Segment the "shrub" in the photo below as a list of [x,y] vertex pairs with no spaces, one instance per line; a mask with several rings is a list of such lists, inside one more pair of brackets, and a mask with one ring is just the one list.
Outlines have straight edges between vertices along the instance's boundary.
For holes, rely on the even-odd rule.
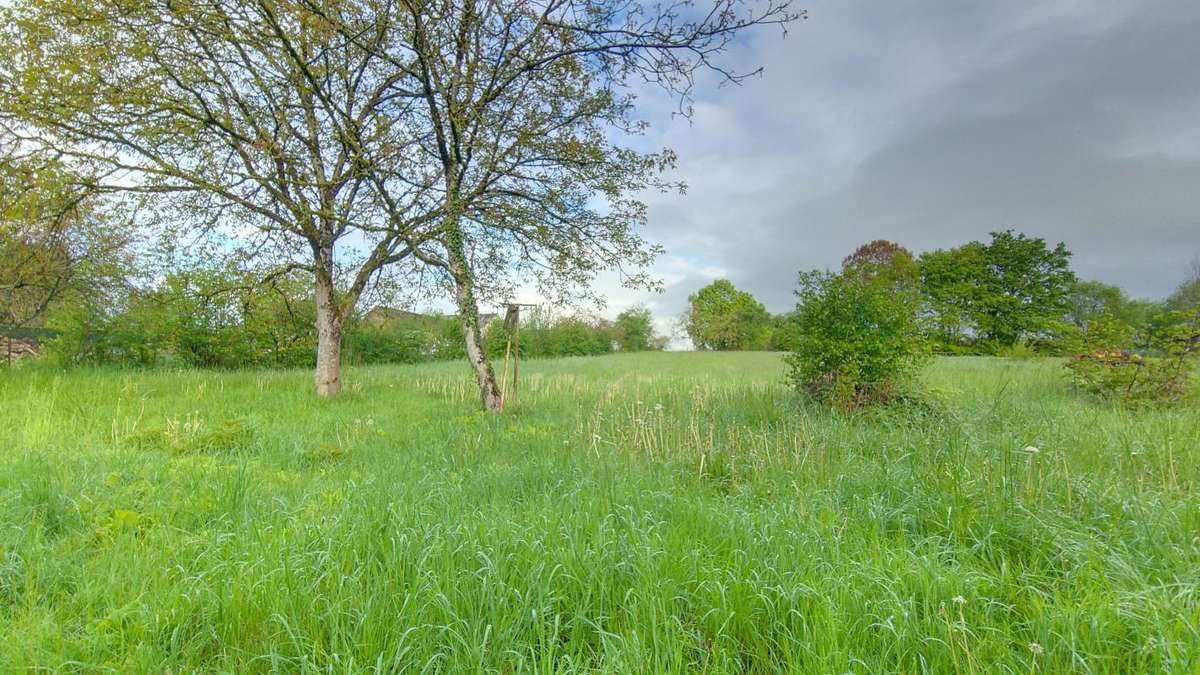
[[173,273],[143,288],[134,288],[117,297],[84,298],[53,313],[46,323],[58,336],[47,344],[46,357],[54,365],[97,364],[152,366],[164,363],[206,368],[239,368],[257,366],[298,366],[311,364],[316,345],[313,314],[302,279],[278,277],[266,285],[257,284],[254,277],[228,269],[196,268]]
[[428,323],[427,336],[431,360],[460,360],[466,358],[465,343],[465,336],[461,321],[455,316],[445,316],[443,317],[431,317]]
[[[575,316],[553,317],[541,312],[532,312],[522,320],[519,330],[519,345],[521,358],[551,358],[608,354],[616,349],[615,330],[610,322],[600,319]],[[490,355],[494,358],[503,358],[508,348],[509,333],[503,321],[495,321],[485,330],[485,341]]]
[[432,347],[429,334],[420,327],[405,325],[401,323],[388,323],[377,325],[355,323],[347,328],[344,337],[345,362],[359,365],[367,365],[391,363],[416,363],[428,360],[432,355]]
[[1097,328],[1084,337],[1085,350],[1070,359],[1065,366],[1075,387],[1105,399],[1132,406],[1169,404],[1181,402],[1193,396],[1196,389],[1196,362],[1200,352],[1200,313],[1167,312],[1157,320],[1141,353],[1131,348],[1129,334],[1109,320],[1097,321]]
[[786,352],[791,350],[796,338],[796,324],[791,313],[783,315],[779,315],[772,317],[772,326],[770,342],[768,346],[769,350]]
[[919,322],[920,301],[916,292],[899,290],[888,284],[875,283],[869,278],[855,274],[834,275],[828,272],[810,272],[800,274],[797,307],[792,319],[794,326],[788,360],[792,384],[816,399],[832,402],[843,408],[855,408],[870,404],[889,402],[899,394],[899,390],[928,358],[929,348]]
[[1035,345],[1035,343],[1022,337],[1010,346],[1000,348],[999,353],[1003,357],[1016,360],[1026,360],[1031,359],[1041,354],[1043,350],[1039,350]]
[[604,321],[588,321],[578,317],[569,317],[556,322],[547,330],[547,346],[544,354],[539,356],[576,356],[599,355],[611,352],[613,348],[612,331]]

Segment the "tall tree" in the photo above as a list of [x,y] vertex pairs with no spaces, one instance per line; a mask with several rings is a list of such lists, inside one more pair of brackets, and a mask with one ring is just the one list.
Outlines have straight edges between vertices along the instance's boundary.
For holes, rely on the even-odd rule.
[[923,293],[931,328],[937,341],[947,346],[960,344],[978,335],[976,317],[984,292],[986,273],[986,246],[979,242],[973,242],[951,249],[939,249],[922,254],[919,260],[921,288]]
[[739,290],[728,280],[721,278],[688,297],[688,308],[684,318],[684,328],[697,349],[719,351],[764,349],[769,345],[773,321],[767,309],[747,292]]
[[1010,346],[1023,337],[1048,330],[1070,307],[1069,294],[1076,278],[1070,267],[1071,253],[1061,241],[1051,249],[1042,238],[1033,238],[1008,230],[992,233],[992,240],[985,249],[986,275],[984,279],[982,301],[977,312],[978,325],[985,337],[1001,345]]
[[1023,337],[1049,331],[1070,309],[1070,294],[1076,279],[1069,266],[1071,254],[1062,242],[1050,248],[1044,240],[1007,230],[993,233],[990,243],[972,242],[948,251],[939,250],[923,255],[920,262],[922,288],[926,295],[936,329],[947,343],[970,338],[981,339],[1000,346],[1010,346]]
[[919,267],[911,251],[893,242],[885,240],[875,240],[861,246],[844,259],[842,264],[843,274],[860,276],[866,281],[879,284],[895,291],[906,291],[915,289],[919,282]]
[[1065,317],[1068,322],[1082,330],[1088,330],[1094,322],[1103,317],[1117,321],[1133,329],[1137,330],[1146,326],[1154,314],[1161,310],[1161,303],[1148,300],[1132,299],[1120,287],[1097,281],[1076,281],[1072,287],[1069,297],[1070,306]]
[[650,310],[644,306],[639,305],[628,309],[618,314],[614,323],[621,351],[631,352],[661,349],[663,341],[655,335],[652,317]]
[[[313,283],[318,341],[314,386],[320,395],[339,392],[342,326],[366,288],[390,265],[407,257],[423,226],[436,218],[436,208],[426,208],[424,188],[429,179],[407,163],[415,139],[406,113],[418,96],[404,89],[374,51],[348,42],[314,12],[288,0],[154,0],[132,3],[115,0],[19,1],[3,9],[0,33],[0,117],[6,134],[25,145],[45,148],[99,176],[91,188],[152,195],[170,203],[175,226],[217,239],[223,252],[238,247],[274,269],[307,271]],[[371,23],[376,17],[345,16],[363,45],[374,46],[392,36],[387,27]]]
[[[703,11],[686,1],[647,6],[620,0],[526,0],[392,3],[363,0],[352,13],[378,15],[375,25],[391,26],[387,39],[363,45],[390,63],[405,87],[419,94],[422,160],[428,161],[442,215],[436,236],[415,247],[420,259],[436,271],[453,294],[462,320],[468,358],[475,370],[484,408],[499,410],[500,395],[478,318],[479,301],[509,301],[521,282],[556,300],[591,298],[587,287],[600,271],[616,270],[628,286],[653,285],[643,270],[659,251],[636,233],[646,209],[636,196],[648,190],[677,187],[660,176],[675,160],[670,151],[643,152],[619,145],[620,138],[641,132],[645,125],[635,118],[630,84],[650,81],[686,99],[698,71],[713,70],[726,80],[739,81],[747,75],[719,68],[714,61],[738,33],[761,24],[784,24],[793,19],[786,0],[715,0]],[[352,41],[361,42],[355,26],[341,18],[342,6],[306,0]]]

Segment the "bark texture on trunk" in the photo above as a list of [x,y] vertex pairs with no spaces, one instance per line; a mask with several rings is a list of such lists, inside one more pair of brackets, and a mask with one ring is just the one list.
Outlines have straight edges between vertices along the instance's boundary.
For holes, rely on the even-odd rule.
[[342,341],[342,317],[335,302],[332,278],[318,270],[315,287],[317,344],[317,358],[315,372],[315,385],[317,394],[323,396],[332,396],[341,392],[340,365],[340,356]]
[[331,320],[318,311],[317,330],[318,338],[316,367],[315,372],[315,384],[317,393],[322,396],[331,396],[341,392],[340,368],[340,358],[342,335],[342,326],[335,320]]
[[499,413],[502,409],[502,396],[494,371],[487,354],[480,322],[477,302],[474,294],[472,273],[464,249],[461,232],[455,224],[447,227],[448,232],[446,244],[450,272],[455,284],[455,298],[464,332],[466,353],[476,375],[483,408],[489,411]]
[[492,412],[500,412],[502,404],[501,392],[485,348],[477,311],[471,302],[471,308],[460,304],[459,309],[465,336],[467,355],[475,371],[483,408]]

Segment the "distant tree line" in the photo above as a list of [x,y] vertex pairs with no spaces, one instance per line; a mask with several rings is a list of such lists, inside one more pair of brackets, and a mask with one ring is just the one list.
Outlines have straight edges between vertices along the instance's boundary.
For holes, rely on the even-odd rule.
[[[1065,355],[1079,351],[1102,324],[1109,331],[1116,325],[1129,332],[1135,345],[1139,336],[1148,336],[1175,312],[1200,309],[1200,262],[1196,263],[1174,293],[1162,300],[1132,299],[1119,286],[1078,279],[1070,265],[1072,254],[1062,242],[1052,246],[1044,240],[1008,230],[993,233],[987,242],[973,241],[954,248],[929,251],[918,256],[896,243],[880,240],[865,244],[846,257],[838,274],[863,277],[889,292],[890,303],[912,305],[915,326],[934,352],[948,354],[1004,354],[1016,351]],[[799,322],[816,286],[836,293],[833,273],[803,273],[798,309],[782,315],[772,315],[759,301],[727,280],[717,280],[690,296],[681,324],[697,349],[706,350],[790,350],[803,335]]]
[[[69,302],[56,303],[40,322],[38,334],[45,339],[45,359],[53,365],[111,365],[145,367],[172,365],[203,368],[313,367],[317,340],[311,289],[301,274],[279,274],[266,279],[227,266],[181,269],[151,281],[130,276],[118,289],[76,289]],[[411,363],[465,358],[462,323],[457,316],[395,311],[370,311],[348,317],[344,328],[342,360],[349,364]],[[616,351],[662,350],[667,341],[655,333],[650,310],[639,306],[623,311],[615,320],[573,315],[556,316],[545,310],[529,312],[520,324],[520,354],[527,358],[604,354]],[[508,335],[503,320],[485,321],[488,352],[492,358],[504,356]],[[17,332],[15,328],[0,326],[0,331]]]

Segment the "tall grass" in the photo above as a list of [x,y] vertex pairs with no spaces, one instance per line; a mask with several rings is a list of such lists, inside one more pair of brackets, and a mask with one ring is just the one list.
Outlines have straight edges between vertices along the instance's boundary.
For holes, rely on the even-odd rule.
[[772,354],[635,354],[530,363],[517,406],[499,420],[477,412],[472,380],[459,364],[350,369],[346,395],[327,402],[309,394],[308,372],[49,372],[30,369],[0,374],[0,635],[0,663],[14,671],[41,668],[71,672],[1077,672],[1197,672],[1200,668],[1200,414],[1194,409],[1122,411],[1069,392],[1054,362],[964,358],[939,360],[925,375],[939,403],[919,410],[856,417],[805,405],[785,389],[781,360]]

